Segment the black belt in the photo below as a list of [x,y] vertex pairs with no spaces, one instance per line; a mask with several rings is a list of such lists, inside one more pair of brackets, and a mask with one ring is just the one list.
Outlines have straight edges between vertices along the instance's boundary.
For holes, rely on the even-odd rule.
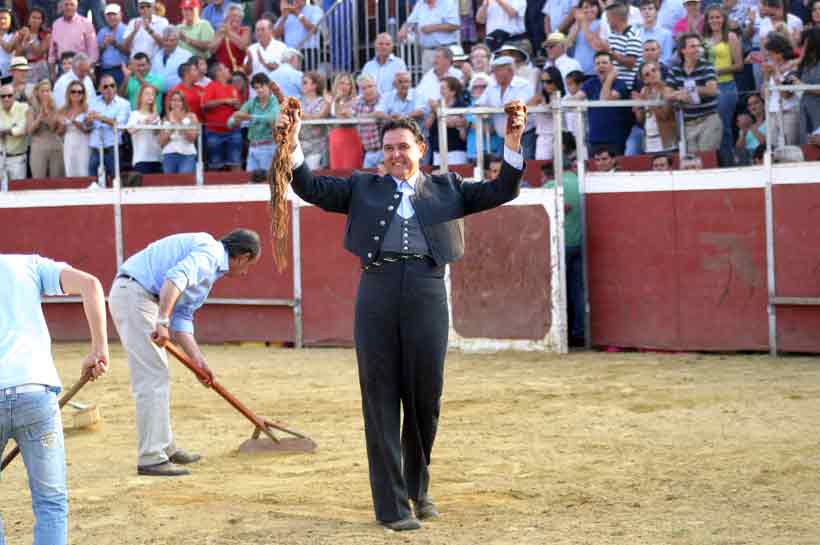
[[11,154],[7,154],[4,156],[8,158],[12,157],[15,157],[22,156],[26,155],[26,152],[22,152],[22,153]]
[[134,277],[130,275],[122,273],[118,274],[115,279],[117,279],[121,278],[138,282],[138,280]]
[[429,261],[432,265],[433,261],[430,256],[423,254],[407,253],[385,252],[381,252],[379,257],[368,265],[362,267],[361,270],[366,271],[372,268],[376,268],[380,267],[386,263],[397,263],[413,261]]

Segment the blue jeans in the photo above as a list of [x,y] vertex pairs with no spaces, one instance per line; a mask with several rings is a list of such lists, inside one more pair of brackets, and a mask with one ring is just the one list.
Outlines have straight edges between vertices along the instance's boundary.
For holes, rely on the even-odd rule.
[[270,168],[276,148],[274,143],[256,146],[252,145],[249,147],[246,165],[246,171],[251,172],[258,170],[263,170],[267,171]]
[[[68,497],[66,485],[65,453],[61,417],[55,393],[51,391],[16,393],[11,389],[0,390],[0,453],[4,450],[9,440],[13,438],[20,448],[27,473],[35,519],[33,545],[65,545],[67,541]],[[0,517],[0,545],[5,545],[2,521]],[[5,497],[12,495],[9,490]]]
[[735,147],[735,140],[733,136],[733,129],[734,125],[733,121],[738,99],[738,90],[735,80],[719,84],[719,95],[718,112],[723,124],[723,131],[720,149],[721,153],[726,154],[733,154]]
[[206,145],[208,153],[208,166],[212,169],[219,169],[225,166],[241,166],[242,142],[241,130],[237,129],[227,132],[219,132],[211,131],[206,129]]
[[168,174],[183,173],[195,173],[197,159],[196,155],[186,155],[178,153],[166,153],[162,157],[163,172]]
[[[109,177],[113,178],[114,174],[114,147],[104,148],[103,156],[105,173]],[[97,171],[100,165],[100,154],[98,148],[91,148],[89,162],[89,171],[88,175],[97,178]]]
[[636,124],[632,126],[632,128],[626,142],[625,155],[628,156],[641,155],[644,151],[644,138],[645,134],[643,128]]
[[577,339],[583,339],[585,330],[585,305],[582,252],[580,246],[565,246],[565,253],[566,272],[567,290],[567,306],[569,321],[569,331],[570,337]]

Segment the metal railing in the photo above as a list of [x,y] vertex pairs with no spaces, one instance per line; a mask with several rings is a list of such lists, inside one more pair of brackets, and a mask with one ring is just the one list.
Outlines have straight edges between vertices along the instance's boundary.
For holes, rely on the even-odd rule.
[[[136,124],[120,127],[116,124],[114,125],[115,141],[119,141],[117,137],[120,131],[142,130],[157,131],[168,130],[197,131],[197,142],[195,147],[197,151],[197,159],[195,175],[196,185],[200,186],[204,185],[203,138],[203,130],[204,126],[202,123],[180,124],[161,124]],[[119,159],[119,153],[115,149],[115,159],[116,163],[115,174],[115,178],[120,178]]]

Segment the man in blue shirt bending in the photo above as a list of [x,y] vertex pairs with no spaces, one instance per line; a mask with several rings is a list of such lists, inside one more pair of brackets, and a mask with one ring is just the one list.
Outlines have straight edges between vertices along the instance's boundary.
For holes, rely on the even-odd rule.
[[172,331],[175,340],[192,360],[210,376],[211,372],[194,336],[193,314],[205,301],[215,281],[223,276],[238,277],[246,275],[250,267],[259,261],[261,250],[260,238],[256,232],[245,229],[236,229],[217,241],[209,233],[191,233],[168,236],[153,243],[127,260],[120,266],[109,295],[109,307],[123,346],[127,352],[133,393],[135,398],[138,441],[138,475],[175,476],[189,474],[188,469],[179,466],[198,461],[201,457],[197,454],[186,452],[176,447],[171,427],[170,410],[170,378],[166,352],[151,341],[154,334],[162,344],[169,339]]

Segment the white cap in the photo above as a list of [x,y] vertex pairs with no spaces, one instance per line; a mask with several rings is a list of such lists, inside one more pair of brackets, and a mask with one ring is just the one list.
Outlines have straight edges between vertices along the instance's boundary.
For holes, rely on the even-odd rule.
[[499,56],[495,56],[491,62],[491,67],[496,67],[510,65],[514,65],[514,60],[510,56],[503,55]]
[[105,6],[104,12],[105,14],[114,13],[119,14],[121,13],[121,9],[119,5],[117,4],[109,4]]

